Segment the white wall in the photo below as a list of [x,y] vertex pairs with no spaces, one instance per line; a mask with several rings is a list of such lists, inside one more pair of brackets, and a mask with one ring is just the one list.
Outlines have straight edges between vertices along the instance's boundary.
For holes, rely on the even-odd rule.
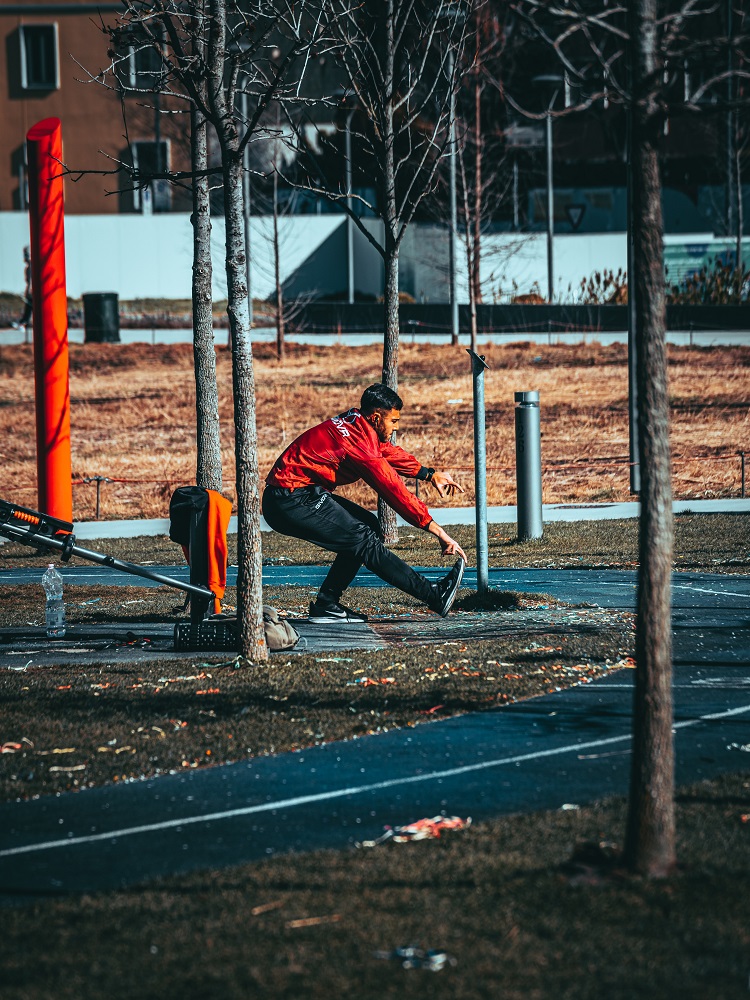
[[[65,218],[66,276],[68,296],[75,297],[87,292],[116,291],[122,299],[161,297],[189,299],[191,294],[192,236],[189,214],[169,214],[160,215],[70,215]],[[344,221],[340,215],[294,217],[281,221],[280,236],[282,281],[291,275]],[[29,244],[28,218],[24,212],[0,213],[0,290],[20,294],[24,288],[23,247]],[[274,286],[270,220],[253,217],[251,222],[252,280],[254,298],[266,298],[272,293]],[[214,269],[214,298],[226,298],[226,280],[224,258],[224,218],[212,219],[212,254]],[[346,285],[345,259],[334,264],[341,272],[339,284]]]
[[[122,299],[157,297],[189,299],[191,290],[192,231],[188,214],[68,216],[65,222],[68,295],[78,297],[84,292],[116,291]],[[346,289],[346,246],[343,215],[293,216],[282,220],[280,236],[282,281],[290,280],[294,292],[341,293]],[[483,248],[482,271],[486,302],[507,301],[512,293],[528,293],[536,283],[544,296],[547,290],[546,234],[503,234],[486,235]],[[567,234],[554,237],[555,293],[564,299],[595,271],[626,269],[626,234]],[[441,247],[439,227],[413,225],[403,247],[401,272],[403,289],[428,302],[448,302],[448,285],[445,263],[447,244]],[[23,247],[28,244],[28,221],[25,213],[0,213],[0,290],[20,294],[24,288]],[[270,219],[253,217],[251,226],[252,280],[254,298],[268,298],[274,289]],[[355,288],[373,295],[382,294],[382,260],[355,227]],[[226,297],[224,258],[224,219],[213,218],[212,251],[214,266],[214,296],[218,299]],[[713,238],[708,234],[667,236],[664,243],[705,244]],[[464,255],[460,246],[457,263],[460,301],[468,301]],[[368,228],[381,235],[375,220]]]

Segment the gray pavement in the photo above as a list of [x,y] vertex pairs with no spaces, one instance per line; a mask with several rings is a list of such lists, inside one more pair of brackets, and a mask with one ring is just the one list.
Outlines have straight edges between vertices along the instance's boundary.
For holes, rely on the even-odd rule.
[[[716,663],[750,663],[750,575],[673,573],[673,624],[676,661],[687,662],[705,647]],[[103,656],[122,662],[138,662],[156,654],[169,660],[185,655],[172,653],[173,621],[156,624],[89,626],[72,626],[63,640],[47,642],[39,623],[15,629],[0,629],[0,669],[27,663],[101,662]],[[378,648],[387,643],[438,641],[470,637],[501,638],[505,633],[529,628],[529,614],[482,615],[453,613],[444,620],[428,615],[416,615],[411,619],[395,619],[390,627],[377,620],[370,625],[337,626],[335,630],[300,619],[293,620],[303,639],[295,652],[312,652],[354,648]],[[637,579],[635,571],[613,570],[490,569],[489,585],[497,590],[545,594],[570,604],[615,611],[635,609]],[[148,585],[148,581],[99,566],[66,564],[61,569],[67,589],[67,600],[75,600],[74,586]],[[290,584],[317,590],[328,569],[323,566],[265,566],[262,574],[266,601],[274,605],[274,588]],[[0,571],[0,586],[39,582],[39,568]],[[356,585],[385,589],[386,585],[363,569],[357,576]],[[184,580],[188,578],[187,567],[152,567]],[[476,588],[476,570],[469,567],[464,578],[465,587]],[[421,567],[427,577],[436,578],[443,572],[438,567]],[[236,581],[236,568],[229,568],[228,584]]]

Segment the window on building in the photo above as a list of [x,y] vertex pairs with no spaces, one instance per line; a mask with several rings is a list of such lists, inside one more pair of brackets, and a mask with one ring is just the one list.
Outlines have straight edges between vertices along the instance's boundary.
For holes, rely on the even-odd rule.
[[[152,140],[142,140],[132,143],[133,166],[145,175],[162,172],[169,167],[169,140],[162,140],[158,143]],[[169,211],[171,207],[171,187],[168,181],[161,179],[155,179],[144,189],[133,191],[133,206],[136,211],[147,213]]]
[[19,29],[20,44],[22,88],[26,90],[54,90],[60,87],[59,74],[58,41],[57,24],[21,25]]
[[158,45],[157,36],[130,27],[116,35],[116,75],[125,92],[132,91],[140,92],[158,89],[159,84],[164,70],[163,61]]

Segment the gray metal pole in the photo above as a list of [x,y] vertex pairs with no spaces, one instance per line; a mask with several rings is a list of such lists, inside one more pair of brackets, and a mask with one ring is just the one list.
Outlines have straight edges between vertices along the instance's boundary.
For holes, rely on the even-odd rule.
[[[246,262],[246,277],[248,300],[249,322],[251,327],[253,323],[253,306],[251,276],[251,236],[250,227],[251,205],[251,193],[249,167],[249,144],[246,144],[243,154],[243,207],[244,235]],[[248,120],[248,93],[242,92],[242,113],[245,124]]]
[[472,363],[474,422],[475,509],[476,515],[477,583],[477,590],[480,594],[488,590],[489,583],[487,510],[486,469],[485,403],[484,398],[484,373],[488,366],[483,355],[479,355],[471,349],[467,349]]
[[552,130],[552,114],[548,111],[546,118],[546,148],[547,202],[547,261],[548,283],[548,302],[552,304],[554,297],[554,260],[553,251],[554,229],[553,149]]
[[[353,254],[354,224],[350,214],[347,214],[346,223],[347,271],[347,289],[348,295],[347,300],[350,305],[354,303],[354,265]],[[354,110],[353,108],[347,113],[345,135],[346,183],[347,197],[346,201],[348,210],[352,212],[352,178],[351,123]]]
[[541,447],[539,392],[534,391],[515,392],[515,420],[518,540],[523,541],[543,538],[542,502]]
[[451,343],[456,346],[459,342],[459,313],[457,293],[457,269],[456,265],[457,257],[456,249],[457,235],[457,174],[456,159],[457,155],[456,142],[456,92],[453,84],[454,68],[454,54],[452,48],[449,54],[449,76],[451,85],[449,138],[450,148],[450,231],[449,254],[449,289],[451,308]]
[[632,162],[633,140],[632,136],[633,124],[633,113],[629,103],[626,107],[626,163],[627,179],[626,183],[627,199],[627,279],[628,301],[627,308],[628,330],[628,394],[630,493],[636,494],[640,493],[640,476],[638,420],[636,313],[635,266],[635,249],[633,237],[633,183]]

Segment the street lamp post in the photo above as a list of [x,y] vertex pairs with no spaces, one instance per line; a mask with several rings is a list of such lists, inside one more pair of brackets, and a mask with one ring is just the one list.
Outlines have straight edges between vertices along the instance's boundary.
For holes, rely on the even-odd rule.
[[548,301],[551,305],[554,297],[554,204],[552,117],[551,108],[546,113],[546,179],[547,189],[546,193],[547,209],[547,267]]
[[564,85],[564,78],[555,74],[547,74],[534,77],[533,83],[542,88],[542,92],[550,96],[546,102],[545,119],[546,179],[547,250],[547,268],[548,302],[552,303],[554,299],[554,195],[553,172],[553,142],[552,121],[554,108],[561,89]]
[[353,209],[352,194],[352,160],[351,123],[355,108],[353,107],[347,112],[345,133],[346,187],[347,193],[346,202],[348,210],[346,220],[347,275],[347,300],[349,304],[354,304],[354,265],[353,252],[354,226],[351,214]]

